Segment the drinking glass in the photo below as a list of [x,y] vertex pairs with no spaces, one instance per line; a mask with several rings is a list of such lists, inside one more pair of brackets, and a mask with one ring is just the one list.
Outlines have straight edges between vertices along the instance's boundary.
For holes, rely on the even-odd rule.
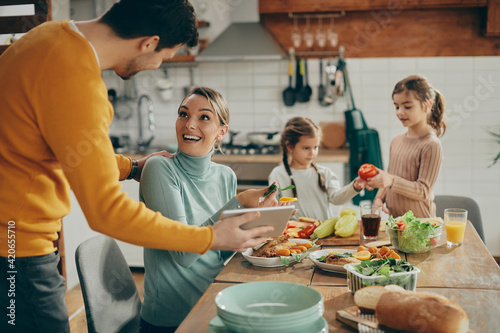
[[306,46],[306,47],[310,48],[313,46],[314,42],[314,35],[310,27],[310,21],[309,17],[307,17],[306,22],[306,28],[304,32],[304,39]]
[[363,232],[363,239],[370,241],[377,240],[380,226],[381,218],[381,208],[373,210],[373,204],[370,202],[360,203],[360,213],[362,222]]
[[462,244],[465,232],[466,225],[467,221],[467,210],[463,209],[449,208],[444,210],[444,219],[446,232],[447,244],[449,246],[456,246]]
[[301,41],[301,37],[302,39],[301,33],[298,27],[297,20],[297,18],[294,18],[294,28],[292,32],[292,36],[291,36],[294,47],[296,48],[300,47]]
[[316,31],[316,39],[317,43],[320,48],[324,48],[326,44],[326,34],[322,27],[322,19],[320,16],[318,19],[318,28]]
[[332,47],[336,47],[338,44],[338,34],[335,29],[334,26],[334,19],[332,18],[330,18],[330,27],[327,31],[327,39],[329,40],[330,44]]

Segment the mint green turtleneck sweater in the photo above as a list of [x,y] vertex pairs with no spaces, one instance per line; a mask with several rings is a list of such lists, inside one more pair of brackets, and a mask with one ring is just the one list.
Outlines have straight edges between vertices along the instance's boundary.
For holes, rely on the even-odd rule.
[[[142,172],[140,186],[140,199],[149,208],[160,213],[169,218],[191,225],[211,225],[218,221],[222,210],[242,208],[236,197],[237,178],[229,167],[211,162],[212,152],[202,157],[191,157],[178,150],[173,159],[157,156],[148,159]],[[224,266],[224,262],[233,252],[211,250],[203,255],[193,253],[169,251],[145,248],[144,253],[145,272],[144,293],[144,300],[141,312],[142,318],[151,324],[158,326],[178,326]]]

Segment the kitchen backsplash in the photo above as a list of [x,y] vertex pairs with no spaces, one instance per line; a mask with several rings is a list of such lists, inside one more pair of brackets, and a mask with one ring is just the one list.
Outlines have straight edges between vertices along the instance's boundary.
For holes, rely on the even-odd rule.
[[[500,126],[500,57],[432,57],[428,58],[377,58],[347,59],[347,65],[356,107],[362,111],[369,127],[377,129],[380,136],[384,164],[387,168],[390,141],[394,136],[405,131],[396,117],[391,98],[392,90],[396,82],[410,74],[424,75],[445,96],[448,121],[447,132],[441,140],[444,152],[444,161],[435,189],[435,194],[454,194],[474,197],[480,203],[486,232],[486,243],[492,253],[500,254],[500,245],[496,241],[500,234],[500,226],[496,223],[498,219],[497,208],[500,198],[500,164],[488,167],[500,149],[499,144],[484,130],[484,126]],[[332,106],[325,107],[320,105],[317,99],[319,80],[319,59],[308,60],[308,81],[313,90],[310,102],[298,103],[291,107],[285,107],[282,98],[282,92],[288,85],[288,61],[269,62],[198,63],[193,69],[194,85],[204,85],[218,90],[227,99],[231,114],[230,129],[242,132],[235,137],[236,143],[244,143],[246,139],[245,133],[252,131],[280,131],[288,118],[298,115],[308,117],[318,123],[322,121],[343,121],[349,100],[348,96],[339,97]],[[156,122],[155,138],[151,145],[164,147],[175,142],[175,123],[177,109],[184,95],[184,88],[190,85],[189,69],[185,67],[170,67],[166,65],[167,74],[173,85],[172,98],[168,101],[162,100],[157,84],[166,77],[163,69],[139,73],[134,79],[138,91],[149,95],[153,99]],[[114,120],[110,132],[117,134],[130,133],[133,142],[137,134],[136,113],[127,121]],[[123,83],[113,72],[107,71],[102,74],[109,88],[122,89]]]

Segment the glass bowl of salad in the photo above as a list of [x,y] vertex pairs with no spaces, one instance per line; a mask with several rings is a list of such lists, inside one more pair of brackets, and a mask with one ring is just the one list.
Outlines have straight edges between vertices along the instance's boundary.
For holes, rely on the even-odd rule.
[[415,217],[412,211],[409,211],[401,217],[395,219],[390,215],[385,227],[385,230],[388,235],[393,246],[399,251],[407,253],[422,253],[430,251],[436,246],[440,239],[443,227],[443,223],[439,219],[427,220],[424,221]]
[[383,259],[365,260],[360,263],[353,263],[344,265],[344,267],[347,272],[347,280],[348,288],[353,294],[358,290],[366,286],[379,285],[384,286],[392,284],[398,285],[403,288],[410,291],[416,291],[417,276],[420,271],[418,267],[409,263],[402,259],[385,258],[387,259]]

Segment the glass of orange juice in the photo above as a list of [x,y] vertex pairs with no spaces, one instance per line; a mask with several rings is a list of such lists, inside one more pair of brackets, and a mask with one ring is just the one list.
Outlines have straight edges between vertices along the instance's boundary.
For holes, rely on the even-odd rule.
[[446,233],[447,242],[448,246],[454,246],[462,244],[465,232],[466,225],[467,221],[467,210],[463,209],[449,208],[444,210],[444,218]]

